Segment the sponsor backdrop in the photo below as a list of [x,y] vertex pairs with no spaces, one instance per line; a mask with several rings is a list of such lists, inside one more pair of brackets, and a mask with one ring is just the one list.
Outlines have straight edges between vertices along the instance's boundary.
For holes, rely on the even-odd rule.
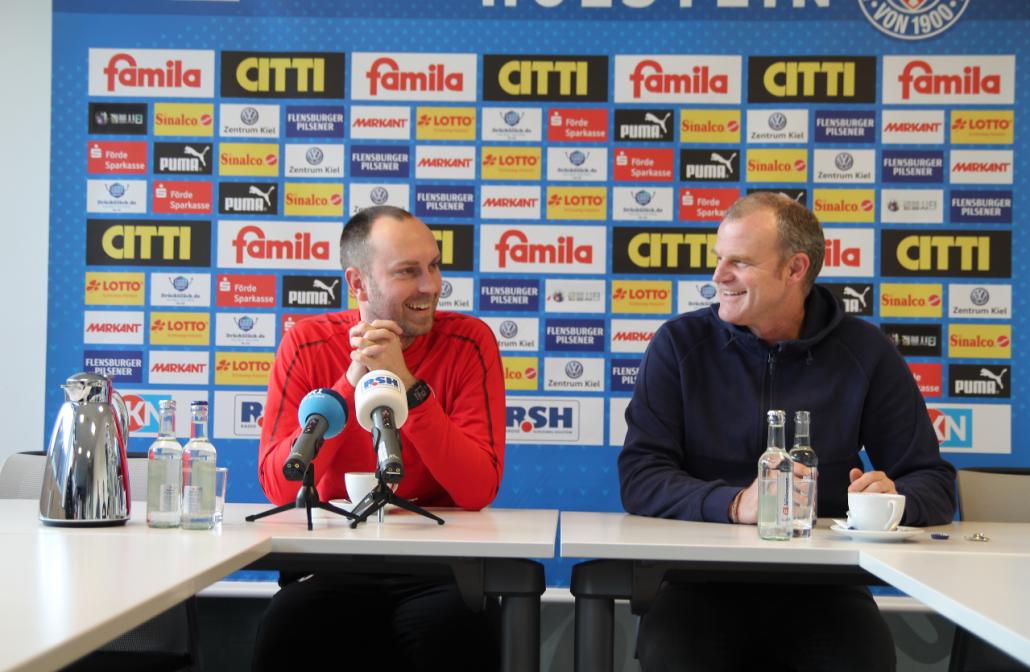
[[[133,450],[144,450],[155,433],[158,401],[169,396],[179,401],[178,432],[188,435],[188,402],[206,398],[219,459],[232,470],[231,500],[264,501],[255,474],[268,373],[283,333],[304,317],[351,306],[338,266],[337,243],[342,221],[366,205],[389,203],[412,210],[432,227],[441,246],[445,279],[440,309],[471,312],[488,321],[501,346],[507,384],[507,457],[500,506],[620,511],[615,461],[625,430],[623,416],[643,351],[663,320],[717,300],[711,280],[716,225],[730,203],[751,190],[779,190],[815,209],[827,230],[826,282],[847,311],[877,324],[904,353],[925,396],[942,449],[955,464],[1028,464],[1029,450],[1011,437],[1027,434],[1025,317],[1014,304],[1027,290],[1027,233],[1015,223],[1025,204],[1026,161],[1019,161],[1029,69],[1024,42],[1030,11],[1024,1],[712,0],[462,0],[364,3],[292,2],[184,3],[55,1],[47,419],[55,416],[65,376],[85,368],[114,376],[130,407]],[[556,561],[551,582],[567,580]]]

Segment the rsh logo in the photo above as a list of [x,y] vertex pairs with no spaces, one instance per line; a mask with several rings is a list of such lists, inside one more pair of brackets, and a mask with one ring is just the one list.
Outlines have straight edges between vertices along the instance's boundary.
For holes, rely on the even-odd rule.
[[930,408],[928,412],[941,448],[972,448],[973,415],[972,409],[966,408]]
[[260,427],[262,425],[264,404],[258,401],[239,401],[239,415],[241,424],[245,426],[252,425]]
[[365,380],[362,387],[365,392],[381,385],[387,385],[399,390],[400,388],[400,382],[395,378],[387,376],[377,376]]
[[556,406],[516,406],[508,405],[507,410],[507,427],[527,433],[539,430],[572,430],[575,425],[575,409],[572,405]]

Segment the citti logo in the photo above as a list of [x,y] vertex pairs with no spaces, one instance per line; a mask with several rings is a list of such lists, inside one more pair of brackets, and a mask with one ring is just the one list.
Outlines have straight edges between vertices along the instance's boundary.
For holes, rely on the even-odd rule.
[[381,86],[384,91],[397,92],[407,91],[460,92],[464,90],[464,74],[459,72],[447,73],[443,64],[430,64],[425,72],[402,72],[396,60],[388,57],[381,57],[372,62],[370,70],[365,74],[369,81],[370,95],[376,96]]
[[116,84],[127,87],[140,88],[193,88],[198,89],[203,86],[201,69],[195,68],[186,68],[181,60],[172,59],[166,60],[164,68],[151,68],[139,67],[136,60],[131,54],[121,52],[113,55],[102,71],[107,79],[107,91],[112,92],[116,91]]
[[689,73],[665,73],[661,64],[654,60],[648,59],[639,62],[629,77],[633,85],[633,97],[639,99],[643,90],[649,93],[671,94],[728,93],[729,83],[727,75],[711,75],[709,66],[694,66]]
[[527,264],[560,264],[565,265],[593,263],[593,248],[589,245],[576,246],[573,236],[558,236],[555,244],[529,243],[529,239],[523,232],[516,230],[507,230],[501,236],[499,241],[494,247],[498,254],[498,268],[506,268],[509,260],[516,263]]
[[1000,95],[1002,83],[999,74],[984,75],[980,66],[967,66],[962,69],[962,74],[935,74],[931,65],[922,59],[908,63],[900,74],[898,80],[902,86],[902,100],[909,100],[913,92],[924,95],[960,95],[973,96],[981,94]]

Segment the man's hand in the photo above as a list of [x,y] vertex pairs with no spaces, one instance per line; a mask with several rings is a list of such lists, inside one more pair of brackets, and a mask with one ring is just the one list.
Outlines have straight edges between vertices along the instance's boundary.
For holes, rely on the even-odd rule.
[[757,523],[758,505],[758,478],[753,483],[740,493],[736,511],[736,523],[753,525]]
[[375,320],[370,323],[360,322],[350,329],[350,342],[353,349],[351,353],[351,363],[347,372],[347,378],[354,386],[367,371],[382,369],[395,374],[408,389],[417,381],[409,370],[404,359],[400,339],[403,332],[393,320]]
[[849,479],[851,482],[848,488],[848,492],[860,492],[897,494],[894,482],[882,471],[863,472],[860,468],[852,468],[849,473]]

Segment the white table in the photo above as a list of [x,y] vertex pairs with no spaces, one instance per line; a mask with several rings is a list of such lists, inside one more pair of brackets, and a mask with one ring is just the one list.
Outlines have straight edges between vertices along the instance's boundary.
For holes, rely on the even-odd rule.
[[351,530],[347,519],[318,511],[313,530],[307,530],[304,510],[292,510],[252,522],[243,522],[244,517],[269,508],[261,505],[232,505],[227,507],[224,527],[246,526],[271,536],[271,553],[251,567],[299,571],[399,572],[453,576],[468,606],[480,610],[486,597],[501,597],[502,639],[502,671],[539,670],[540,598],[545,588],[543,566],[531,558],[554,558],[558,516],[557,510],[493,509],[471,512],[454,509],[432,509],[445,520],[444,526],[426,518],[400,510],[389,511],[381,524],[372,519]]
[[[688,572],[696,576],[728,576],[741,581],[864,583],[886,582],[898,588],[1023,662],[1030,663],[1030,584],[1025,578],[1030,567],[1030,524],[962,523],[927,529],[926,534],[901,543],[860,542],[832,533],[823,522],[810,539],[776,542],[759,540],[755,526],[687,522],[617,514],[562,512],[560,557],[600,559],[573,567],[572,591],[576,598],[576,670],[612,670],[611,638],[613,598],[628,598],[635,613],[644,613],[668,573]],[[964,538],[975,530],[987,534],[990,542],[972,542]],[[948,531],[949,540],[931,540],[931,531]]]
[[132,521],[121,527],[61,528],[43,526],[38,520],[38,502],[31,500],[0,500],[0,520],[4,521],[0,536],[0,576],[3,583],[3,610],[0,614],[0,670],[56,669],[75,660],[135,626],[178,604],[203,588],[265,555],[272,548],[268,535],[260,530],[228,529],[210,531],[152,530],[145,525],[143,503],[134,504]]

